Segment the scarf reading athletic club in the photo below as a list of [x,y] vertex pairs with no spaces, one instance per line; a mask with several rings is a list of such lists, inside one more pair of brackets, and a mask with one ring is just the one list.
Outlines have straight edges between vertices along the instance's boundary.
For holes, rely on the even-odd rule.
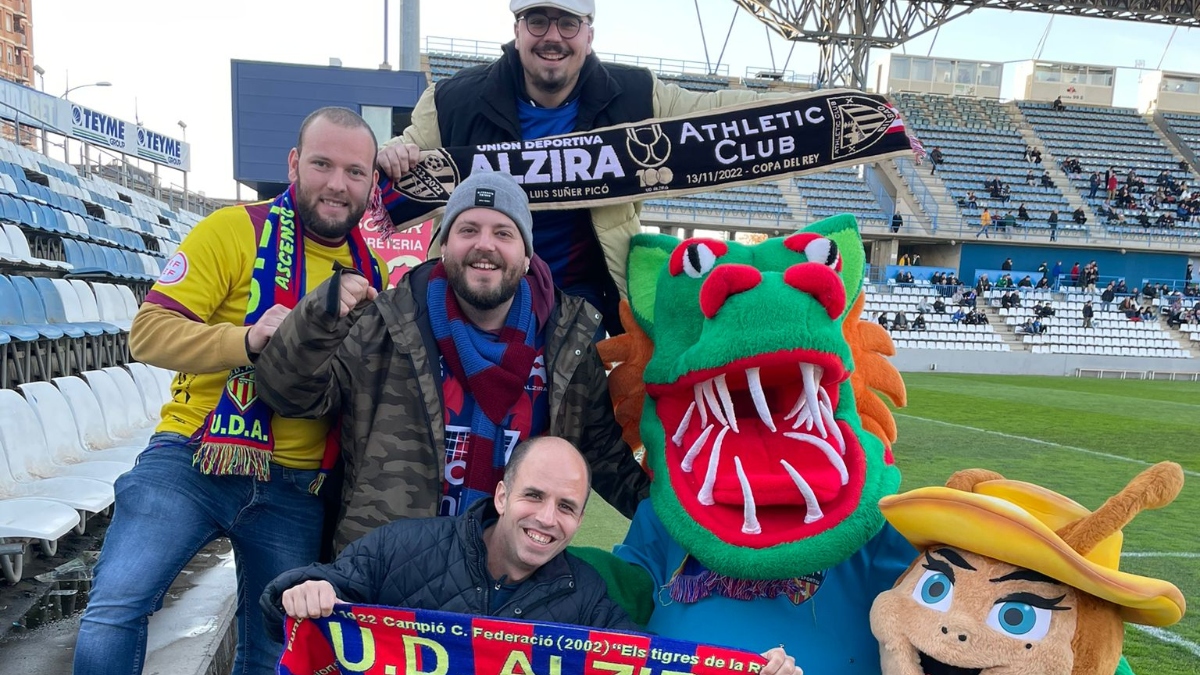
[[660,674],[689,675],[745,675],[760,672],[767,659],[747,651],[670,638],[571,625],[365,605],[336,604],[330,617],[315,619],[286,619],[286,643],[276,671],[278,675],[569,675]]
[[500,171],[512,174],[528,193],[532,210],[592,208],[653,198],[667,198],[795,176],[904,155],[922,157],[925,153],[917,139],[908,134],[898,111],[883,96],[852,90],[824,90],[781,99],[771,99],[672,118],[655,119],[555,137],[424,151],[416,168],[394,180],[380,173],[381,199],[393,225],[383,232],[400,231],[440,213],[454,188],[475,171]]
[[[274,439],[271,427],[272,410],[257,396],[254,365],[232,368],[218,403],[198,432],[201,442],[194,454],[193,462],[204,474],[252,476],[263,481],[270,480],[270,462],[274,446]],[[295,185],[274,199],[264,217],[262,209],[247,208],[257,235],[257,248],[244,326],[254,325],[274,304],[294,308],[306,290],[305,241],[303,225],[295,212]],[[346,238],[355,267],[377,291],[382,291],[385,278],[357,226]],[[338,456],[338,428],[335,424],[327,436],[319,474],[308,490],[316,495]]]

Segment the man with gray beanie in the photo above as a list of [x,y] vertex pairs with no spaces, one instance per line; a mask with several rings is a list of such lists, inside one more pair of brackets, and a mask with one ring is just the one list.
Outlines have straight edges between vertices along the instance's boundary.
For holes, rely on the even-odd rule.
[[335,551],[394,519],[459,514],[477,500],[491,497],[513,448],[523,440],[540,435],[560,436],[576,446],[588,461],[597,493],[628,517],[648,494],[649,481],[623,439],[613,416],[605,372],[592,343],[601,316],[582,300],[555,290],[549,269],[533,250],[532,220],[526,195],[512,176],[502,173],[473,174],[454,189],[436,237],[443,255],[411,269],[393,289],[376,294],[354,270],[338,270],[326,285],[307,295],[281,324],[256,364],[259,395],[282,416],[311,418],[338,415],[345,475],[333,543]]

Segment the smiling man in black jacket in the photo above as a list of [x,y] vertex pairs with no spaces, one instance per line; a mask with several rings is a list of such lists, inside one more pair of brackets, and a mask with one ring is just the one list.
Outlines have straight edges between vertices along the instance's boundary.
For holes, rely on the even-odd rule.
[[608,598],[605,583],[590,566],[564,551],[580,525],[590,488],[590,472],[586,461],[574,446],[559,437],[540,437],[521,443],[513,451],[492,500],[479,500],[461,516],[398,520],[381,527],[349,545],[331,565],[317,564],[283,573],[268,586],[261,601],[269,632],[281,638],[283,613],[298,619],[330,616],[335,602],[360,603],[554,622],[602,628],[638,630],[623,610]]

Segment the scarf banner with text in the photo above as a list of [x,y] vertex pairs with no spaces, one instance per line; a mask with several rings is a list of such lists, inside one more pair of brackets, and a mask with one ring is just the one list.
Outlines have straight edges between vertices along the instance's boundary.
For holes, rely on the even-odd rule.
[[731,675],[758,673],[766,662],[760,655],[739,650],[645,635],[542,622],[526,622],[433,611],[338,604],[330,617],[316,620],[287,620],[285,651],[276,671],[278,675]]
[[924,151],[917,140],[909,135],[897,110],[883,96],[834,88],[782,99],[771,99],[672,118],[656,119],[556,137],[423,151],[417,167],[393,182],[381,174],[382,199],[393,225],[388,230],[402,230],[440,213],[453,189],[474,171],[500,171],[512,174],[525,187],[533,210],[589,208],[654,198],[667,198],[810,173]]

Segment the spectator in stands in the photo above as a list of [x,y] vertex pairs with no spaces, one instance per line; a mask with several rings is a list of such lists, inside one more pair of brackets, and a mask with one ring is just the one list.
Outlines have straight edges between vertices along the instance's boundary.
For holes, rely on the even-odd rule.
[[892,217],[890,224],[890,231],[893,233],[898,233],[903,226],[903,219],[901,213],[895,212]]
[[928,313],[932,311],[932,308],[928,299],[923,297],[918,303],[917,308],[919,313]]
[[1121,295],[1127,293],[1126,281],[1122,278],[1117,280],[1114,289],[1114,294]]
[[1002,263],[1000,267],[1001,271],[1008,271],[1013,269],[1013,262],[1010,258],[1006,258]]
[[1005,288],[1012,288],[1014,284],[1013,284],[1012,280],[1011,275],[1007,274],[1003,274],[997,281],[995,285],[996,289]]
[[1156,176],[1156,185],[1163,188],[1173,186],[1173,180],[1168,169],[1164,169]]
[[1030,275],[1025,275],[1017,284],[1019,288],[1032,288],[1033,284]]
[[1061,112],[1066,110],[1066,108],[1062,101],[1061,96],[1058,96],[1053,102],[1051,107],[1053,111],[1057,112]]
[[1010,309],[1012,306],[1011,298],[1012,296],[1012,292],[1006,292],[1002,294],[1000,300],[1000,304],[1001,308],[1006,309]]
[[964,323],[971,325],[985,325],[988,323],[986,315],[974,308],[971,308],[964,319]]
[[918,312],[912,323],[912,330],[917,331],[922,331],[926,330],[926,320],[923,312]]
[[1075,286],[1079,286],[1079,281],[1081,270],[1080,264],[1077,260],[1073,266],[1069,274],[1071,285]]
[[1082,309],[1083,323],[1083,328],[1091,328],[1094,314],[1094,311],[1091,300],[1087,300],[1084,304]]
[[1167,311],[1167,322],[1169,327],[1178,329],[1182,324],[1184,320],[1183,316],[1184,310],[1183,305],[1182,296],[1176,295],[1170,304]]
[[1118,185],[1115,168],[1111,168],[1106,172],[1105,181],[1105,185],[1107,192],[1107,198],[1110,202],[1114,199]]
[[1045,326],[1040,319],[1035,318],[1032,322],[1032,327],[1035,334],[1044,334],[1046,330]]
[[[421,149],[531,140],[571,132],[743,104],[779,94],[761,94],[744,89],[699,93],[661,82],[649,69],[606,63],[592,53],[594,0],[576,0],[565,6],[578,8],[575,14],[560,9],[565,5],[535,0],[512,0],[509,5],[515,16],[514,40],[503,46],[501,56],[490,65],[465,69],[428,87],[411,114],[412,125],[380,150],[379,165],[388,176],[399,177],[417,162]],[[633,202],[586,209],[537,211],[534,215],[533,234],[535,249],[551,270],[555,284],[566,293],[582,297],[602,313],[603,327],[596,336],[622,334],[617,308],[625,283],[625,266],[629,238],[639,230],[638,210]]]
[[1115,282],[1109,282],[1109,283],[1101,294],[1102,309],[1106,311],[1110,308],[1111,303],[1115,301]]
[[904,311],[897,311],[894,317],[892,325],[892,330],[907,330],[909,326],[909,322]]
[[1044,277],[1048,273],[1049,269],[1047,261],[1042,261],[1036,270],[1036,272],[1042,274]]
[[1149,228],[1151,225],[1151,221],[1149,215],[1144,208],[1139,210],[1137,216],[1137,221],[1138,225],[1144,228]]
[[952,323],[959,324],[965,320],[966,316],[965,309],[959,308],[952,314],[951,319]]
[[1034,186],[1036,182],[1036,178],[1034,173],[1032,169],[1028,170],[1025,178],[1025,182],[1027,186]]
[[930,278],[931,285],[935,286],[939,286],[943,284],[945,275],[939,271],[933,273]]
[[1012,308],[1018,308],[1022,306],[1022,300],[1019,290],[1013,290],[1010,295],[1010,303]]
[[1095,292],[1100,275],[1097,262],[1093,259],[1085,268],[1085,276],[1083,285],[1089,292]]
[[981,234],[986,238],[990,238],[988,232],[992,224],[992,219],[991,214],[988,208],[985,206],[980,216],[980,229],[975,236],[977,239]]
[[1142,289],[1142,295],[1151,301],[1156,298],[1158,294],[1158,288],[1147,280]]
[[1145,181],[1137,174],[1136,170],[1131,168],[1127,174],[1126,179],[1126,184],[1129,188],[1131,192],[1145,193]]
[[966,199],[966,204],[968,207],[973,209],[978,208],[977,198],[975,192],[972,190],[968,192]]
[[1032,220],[1026,206],[1026,204],[1022,203],[1018,207],[1018,211],[1017,218],[1022,221],[1027,221]]
[[908,266],[909,262],[908,253],[902,253],[899,257],[897,263],[898,266]]
[[1174,226],[1174,221],[1173,216],[1169,213],[1164,212],[1160,214],[1156,220],[1156,226],[1163,228],[1170,228]]
[[1078,160],[1072,157],[1068,157],[1063,160],[1061,167],[1064,173],[1068,174],[1069,177],[1075,177],[1082,173],[1082,168]]
[[1181,159],[1178,164],[1178,170],[1186,173],[1190,173],[1190,166],[1186,160]]
[[992,285],[987,274],[982,274],[979,278],[975,287],[977,293],[983,294],[992,289]]
[[[191,230],[136,314],[129,337],[132,357],[177,372],[174,398],[163,407],[162,420],[134,467],[115,484],[116,501],[75,647],[74,674],[140,673],[146,648],[147,622],[179,572],[199,550],[217,537],[229,537],[236,552],[238,598],[235,673],[273,674],[282,650],[266,636],[255,602],[269,581],[284,571],[316,561],[321,553],[323,500],[316,495],[330,427],[328,420],[291,420],[274,416],[261,400],[242,401],[231,398],[237,382],[255,382],[255,362],[295,300],[329,277],[338,263],[363,275],[376,293],[387,281],[387,265],[369,251],[357,227],[373,190],[377,142],[369,126],[354,111],[324,107],[307,116],[286,162],[291,186],[271,203],[232,206],[215,211]],[[260,243],[257,230],[280,232]],[[244,432],[223,420],[243,420]],[[252,288],[261,290],[248,308]]]
[[1054,184],[1053,180],[1048,171],[1044,171],[1040,178],[1040,184],[1042,188],[1053,188]]
[[1146,304],[1141,309],[1140,315],[1143,322],[1150,322],[1156,320],[1156,311],[1152,305]]
[[1001,186],[1000,191],[998,197],[1002,202],[1006,203],[1011,200],[1011,187],[1006,183]]
[[1134,319],[1138,314],[1138,310],[1137,303],[1132,296],[1126,296],[1118,306],[1118,311],[1122,313],[1127,319]]
[[1073,222],[1079,225],[1083,225],[1087,223],[1087,217],[1082,207],[1079,207],[1074,211],[1072,216]]
[[1063,265],[1062,261],[1057,261],[1055,265],[1051,270],[1050,275],[1052,284],[1057,281],[1062,274]]
[[876,321],[879,325],[885,329],[889,328],[889,323],[887,317],[885,313],[881,311],[877,314]]
[[1048,276],[1042,276],[1036,284],[1035,288],[1040,289],[1050,289],[1050,282]]
[[921,257],[919,253],[915,253],[910,254],[910,266],[921,266]]
[[1017,326],[1014,332],[1018,334],[1035,334],[1034,322],[1033,318],[1026,318],[1024,322]]
[[966,289],[963,294],[961,304],[974,309],[977,305],[978,299],[978,294],[970,289]]
[[1186,265],[1184,280],[1185,280],[1185,283],[1191,283],[1193,276],[1193,263],[1189,261]]
[[1043,303],[1040,308],[1035,308],[1034,313],[1040,318],[1055,317],[1056,311],[1050,302]]
[[1027,146],[1026,153],[1026,160],[1034,164],[1042,164],[1042,155],[1039,149],[1032,146]]
[[930,175],[934,175],[935,172],[938,165],[944,163],[944,157],[940,148],[935,146],[929,154],[931,169]]
[[1049,240],[1053,242],[1057,240],[1057,231],[1059,219],[1059,213],[1057,209],[1052,209],[1048,216],[1047,223],[1050,230]]
[[934,313],[941,314],[945,313],[945,304],[940,296],[934,299],[933,305],[933,309]]
[[1003,232],[1011,231],[1017,227],[1017,223],[1016,218],[1010,209],[1005,214],[998,223],[998,231]]
[[1090,200],[1095,198],[1098,190],[1100,189],[1102,180],[1101,176],[1099,172],[1093,172],[1089,180],[1089,190],[1088,199]]

